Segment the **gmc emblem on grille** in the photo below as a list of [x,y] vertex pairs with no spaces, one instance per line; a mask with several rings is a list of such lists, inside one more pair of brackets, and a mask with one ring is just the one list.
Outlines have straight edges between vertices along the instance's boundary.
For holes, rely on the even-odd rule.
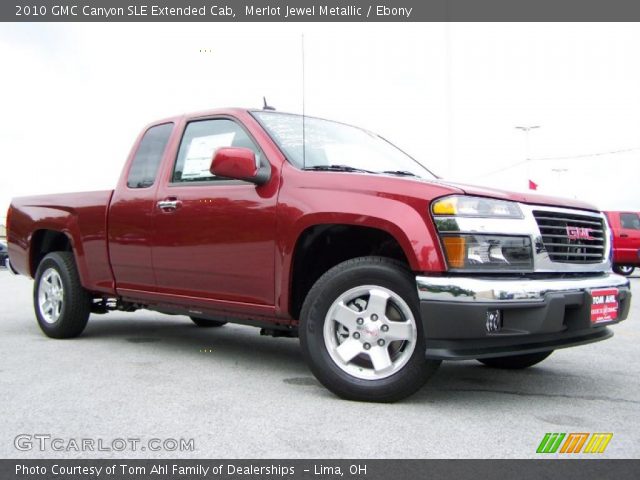
[[571,226],[566,226],[566,230],[567,236],[570,240],[596,240],[591,234],[592,230],[591,228]]

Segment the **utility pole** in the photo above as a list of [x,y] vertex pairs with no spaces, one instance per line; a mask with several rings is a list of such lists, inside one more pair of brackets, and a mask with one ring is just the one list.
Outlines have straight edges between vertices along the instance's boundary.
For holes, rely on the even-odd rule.
[[530,126],[516,126],[515,128],[524,132],[525,136],[525,157],[526,173],[527,177],[526,182],[528,188],[530,177],[531,177],[530,172],[530,164],[531,160],[530,153],[530,134],[531,130],[538,129],[541,127],[538,125],[532,125]]

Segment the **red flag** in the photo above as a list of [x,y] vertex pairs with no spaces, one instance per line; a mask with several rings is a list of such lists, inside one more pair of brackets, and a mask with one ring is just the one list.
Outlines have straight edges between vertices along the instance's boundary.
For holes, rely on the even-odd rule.
[[538,184],[537,184],[531,180],[529,180],[529,189],[532,190],[537,190],[538,186]]

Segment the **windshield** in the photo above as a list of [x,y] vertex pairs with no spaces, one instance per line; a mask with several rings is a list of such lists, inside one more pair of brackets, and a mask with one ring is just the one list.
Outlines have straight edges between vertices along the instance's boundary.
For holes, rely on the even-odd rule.
[[[433,179],[434,175],[408,155],[378,135],[349,125],[311,117],[304,117],[299,115],[260,111],[253,113],[287,157],[291,163],[300,168],[319,170],[324,169],[348,171],[363,171],[373,173],[387,173]],[[303,117],[305,121],[304,130],[304,150],[303,147]]]

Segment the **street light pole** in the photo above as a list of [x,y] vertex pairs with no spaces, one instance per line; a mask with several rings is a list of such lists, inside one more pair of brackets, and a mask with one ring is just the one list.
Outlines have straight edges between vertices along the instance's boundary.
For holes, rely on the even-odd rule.
[[538,129],[541,127],[538,125],[533,125],[529,126],[516,126],[515,128],[524,132],[525,136],[525,164],[526,162],[527,187],[528,189],[530,178],[530,163],[531,159],[530,154],[530,134],[531,130]]

